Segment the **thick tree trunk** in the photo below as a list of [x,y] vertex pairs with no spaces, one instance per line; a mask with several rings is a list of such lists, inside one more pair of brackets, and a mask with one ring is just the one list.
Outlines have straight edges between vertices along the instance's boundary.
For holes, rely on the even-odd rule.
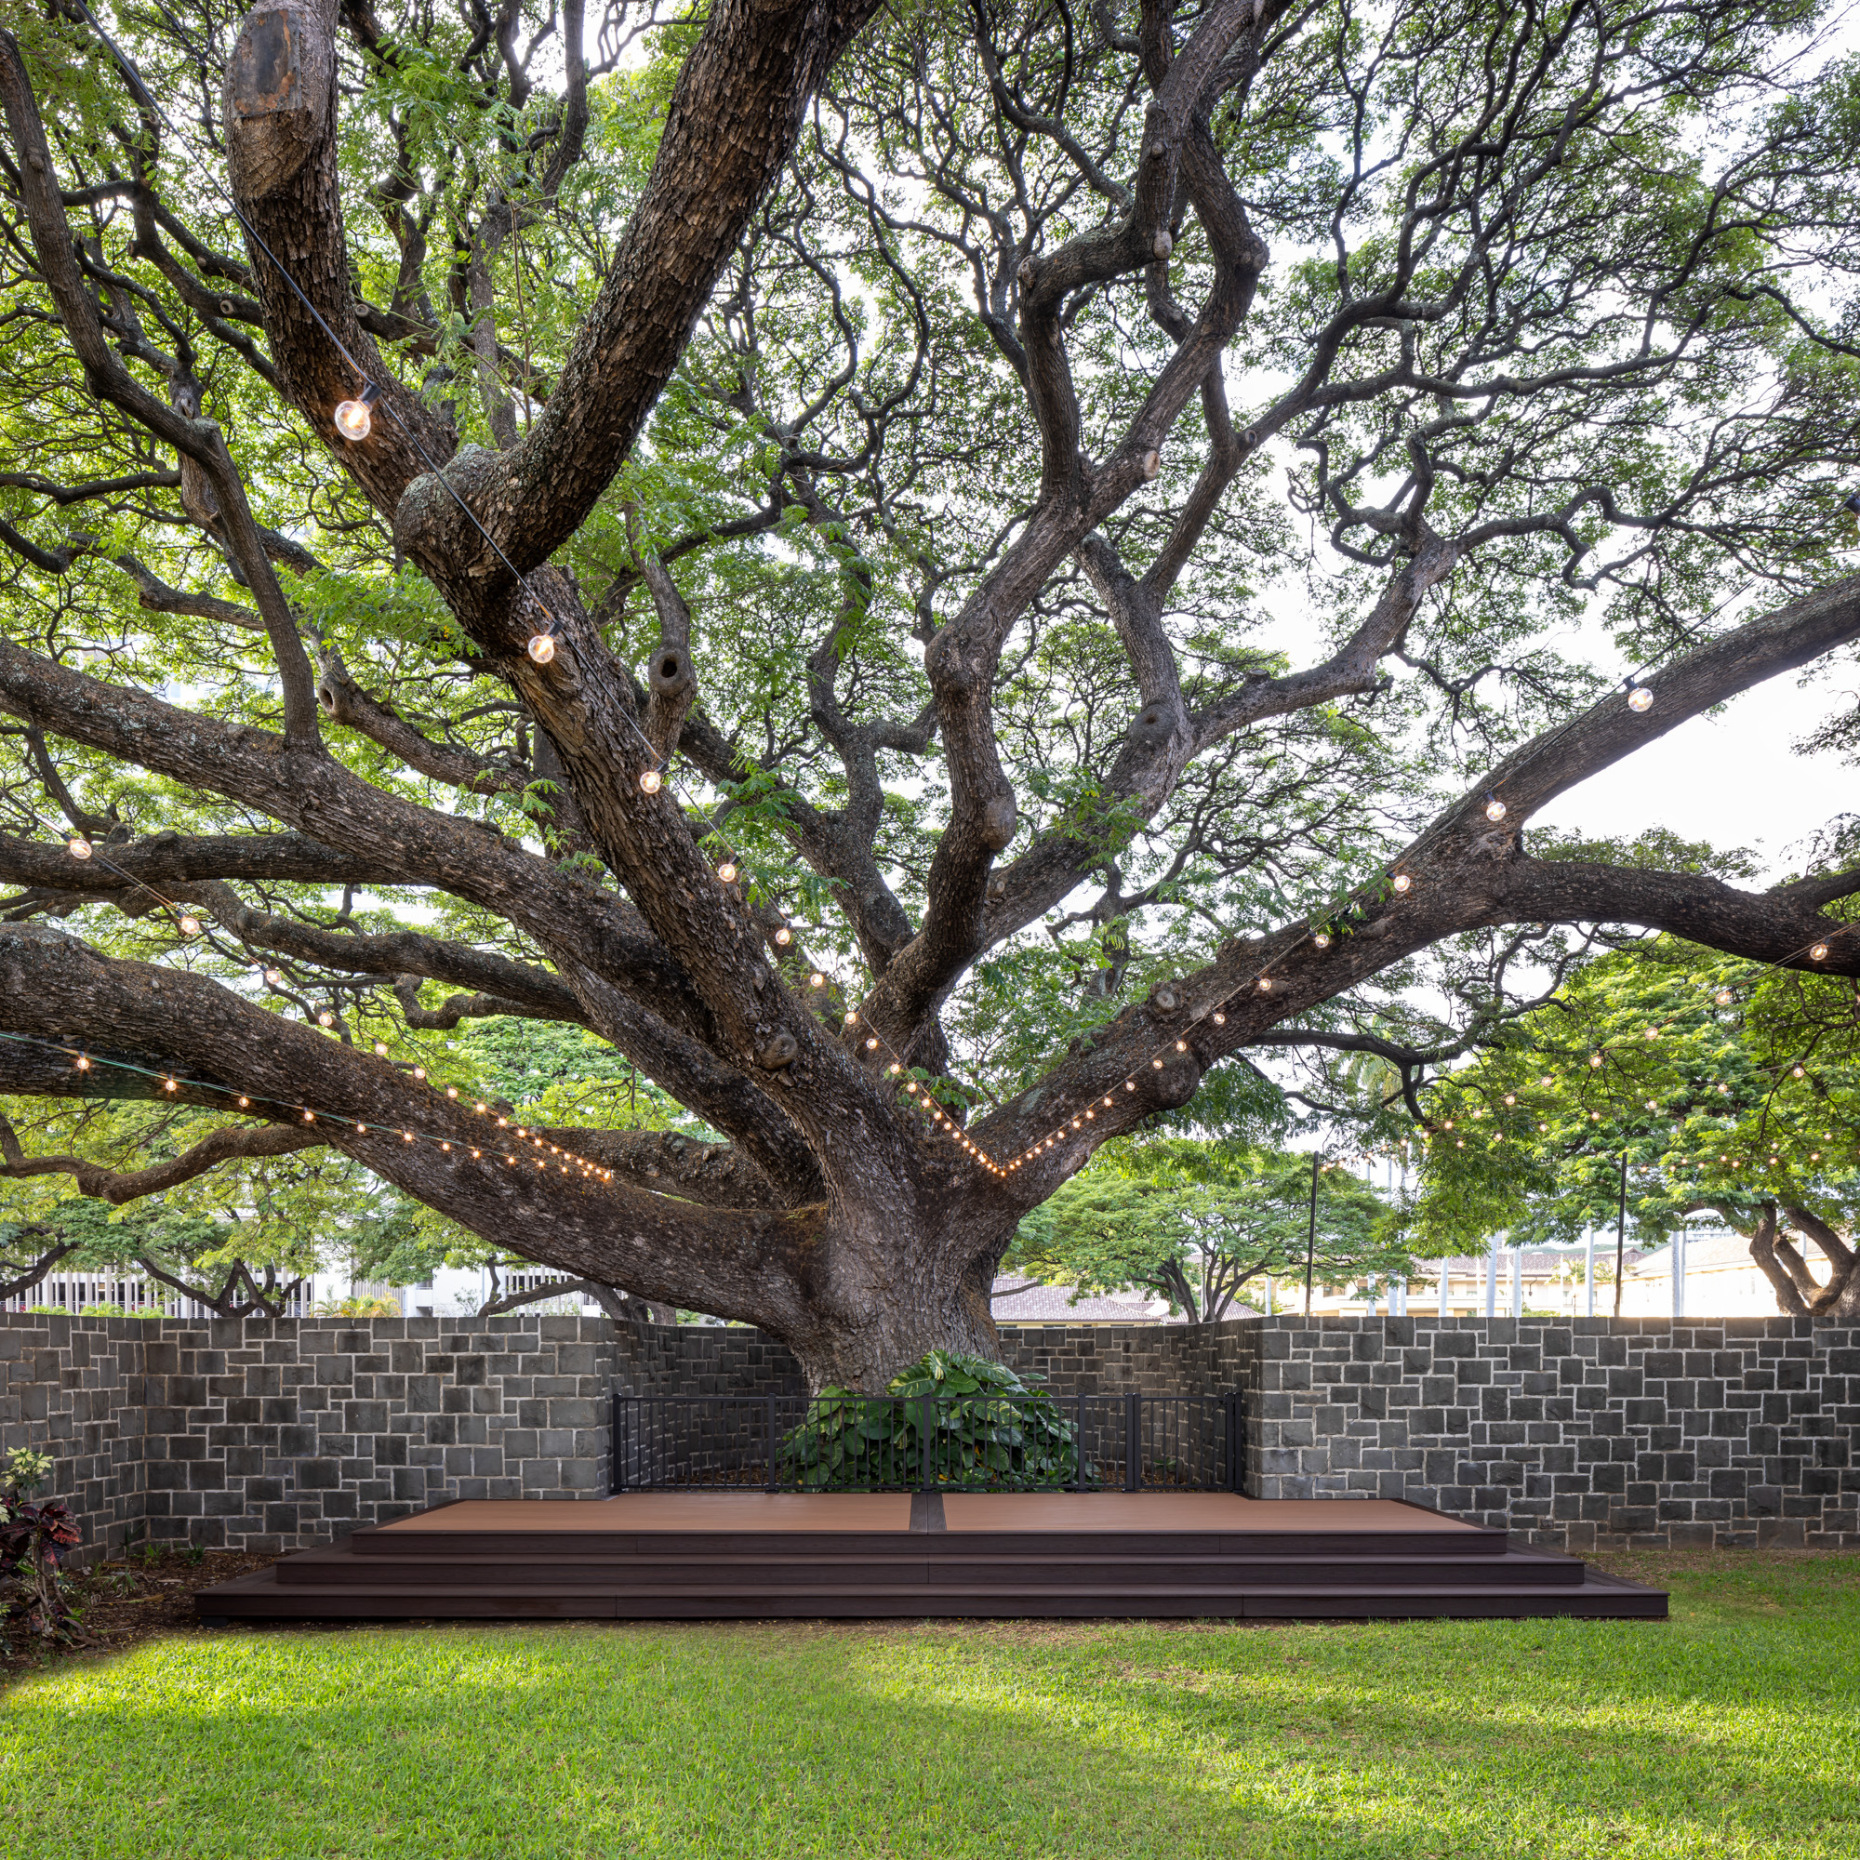
[[858,1209],[828,1216],[820,1243],[821,1275],[805,1288],[810,1295],[801,1313],[780,1315],[767,1325],[798,1357],[811,1391],[831,1386],[874,1393],[932,1348],[998,1359],[1000,1342],[988,1298],[995,1270],[1013,1235],[1013,1219],[985,1224],[967,1199],[952,1197],[922,1210],[917,1220]]

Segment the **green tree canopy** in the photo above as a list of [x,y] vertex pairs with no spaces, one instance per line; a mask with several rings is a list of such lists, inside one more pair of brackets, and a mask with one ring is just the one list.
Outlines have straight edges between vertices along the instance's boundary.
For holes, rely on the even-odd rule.
[[[223,1170],[360,1169],[477,1243],[664,1303],[762,1323],[796,1349],[813,1381],[875,1390],[928,1350],[991,1351],[985,1288],[1023,1220],[1112,1141],[1170,1116],[1179,1135],[1229,1131],[1270,1051],[1409,1062],[1499,1025],[1600,927],[1657,929],[1742,956],[1860,974],[1855,836],[1834,825],[1799,883],[1763,888],[1663,837],[1576,846],[1531,824],[1561,793],[1768,678],[1838,663],[1860,637],[1860,580],[1846,574],[1860,300],[1860,66],[1820,39],[1815,0],[1519,7],[1492,0],[1201,0],[1195,5],[712,0],[706,6],[279,0],[249,10],[14,6],[0,42],[0,1093],[53,1105],[141,1103],[101,1150],[22,1109],[8,1193],[47,1163],[106,1199]],[[557,1037],[580,1068],[503,1094],[458,1030],[496,1022],[514,1073]],[[645,1077],[683,1114],[629,1118]],[[248,1175],[211,1218],[256,1219]],[[1824,740],[1860,743],[1842,698]]]
[[[1708,1211],[1748,1236],[1786,1311],[1845,1311],[1855,1298],[1853,1236],[1860,1209],[1860,1006],[1852,980],[1736,961],[1676,939],[1664,938],[1595,961],[1474,1063],[1441,1079],[1426,1095],[1428,1127],[1421,1142],[1422,1189],[1412,1215],[1418,1244],[1468,1246],[1501,1227],[1522,1240],[1569,1241],[1587,1227],[1614,1223],[1625,1174],[1628,1217],[1641,1240],[1658,1244],[1689,1218]],[[1804,1264],[1800,1239],[1822,1255],[1825,1277],[1814,1280]]]
[[[1113,1147],[1025,1219],[1004,1265],[1051,1283],[1070,1284],[1081,1294],[1144,1288],[1196,1323],[1220,1321],[1245,1287],[1261,1278],[1303,1279],[1309,1257],[1314,1283],[1330,1290],[1365,1281],[1382,1284],[1413,1269],[1413,1256],[1393,1233],[1387,1204],[1350,1169],[1302,1153],[1254,1145],[1177,1138]],[[1317,1170],[1313,1227],[1313,1164]]]

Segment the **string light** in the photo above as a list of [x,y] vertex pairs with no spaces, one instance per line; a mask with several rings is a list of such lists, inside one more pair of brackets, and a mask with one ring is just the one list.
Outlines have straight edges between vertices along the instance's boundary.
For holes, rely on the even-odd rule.
[[1394,892],[1398,894],[1406,894],[1411,888],[1413,880],[1408,873],[1396,873],[1391,880],[1391,885]]
[[732,860],[726,859],[718,868],[718,877],[725,884],[733,883],[738,875],[738,865]]
[[556,655],[557,647],[553,634],[545,628],[528,637],[525,650],[530,659],[538,665],[546,665],[552,662]]
[[1321,931],[1314,933],[1311,939],[1314,947],[1320,950],[1326,949],[1330,946],[1331,938],[1327,932]]
[[1504,819],[1508,811],[1505,802],[1493,795],[1488,798],[1484,811],[1485,819],[1496,824]]
[[785,947],[791,944],[793,939],[791,930],[785,924],[776,931],[774,939],[778,945]]
[[1623,687],[1628,691],[1627,702],[1629,708],[1636,713],[1644,713],[1649,710],[1654,702],[1654,693],[1647,687],[1638,683],[1631,677],[1623,680]]
[[332,412],[332,422],[337,432],[350,443],[358,443],[368,437],[372,429],[372,408],[379,396],[379,389],[373,382],[365,382],[358,397],[339,402]]
[[81,1054],[76,1059],[76,1069],[80,1071],[88,1071],[91,1067],[91,1063],[87,1055]]
[[81,836],[75,836],[67,842],[67,851],[72,857],[81,861],[89,859],[92,855],[92,847],[89,841]]
[[1825,943],[1816,943],[1809,949],[1808,954],[1810,960],[1818,962],[1826,960],[1829,953],[1829,946]]
[[639,784],[642,791],[649,795],[659,794],[663,786],[663,776],[657,768],[647,770],[641,774]]

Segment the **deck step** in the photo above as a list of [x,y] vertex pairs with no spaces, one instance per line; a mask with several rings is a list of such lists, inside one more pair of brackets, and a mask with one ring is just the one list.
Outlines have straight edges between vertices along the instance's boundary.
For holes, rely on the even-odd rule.
[[844,1587],[914,1589],[927,1586],[1097,1589],[1123,1584],[1154,1592],[1174,1588],[1248,1590],[1265,1587],[1309,1587],[1357,1583],[1368,1570],[1382,1587],[1577,1587],[1585,1567],[1573,1559],[1524,1551],[1476,1557],[1356,1557],[1336,1552],[1312,1558],[1260,1557],[1053,1555],[1008,1558],[983,1551],[953,1552],[921,1537],[882,1556],[792,1556],[773,1551],[675,1558],[591,1553],[585,1543],[557,1556],[453,1553],[430,1558],[358,1556],[343,1545],[302,1553],[277,1565],[279,1583],[285,1587],[580,1588],[610,1586],[635,1594],[682,1591],[696,1584],[777,1590],[836,1590]]
[[524,1557],[579,1558],[591,1555],[675,1558],[736,1554],[766,1548],[783,1555],[865,1557],[893,1555],[905,1539],[918,1554],[930,1538],[940,1554],[1044,1558],[1060,1546],[1069,1555],[1243,1557],[1500,1557],[1512,1547],[1505,1532],[1477,1529],[1339,1532],[1064,1531],[810,1532],[591,1530],[517,1532],[504,1530],[439,1531],[390,1526],[365,1528],[342,1540],[359,1556],[386,1561],[422,1561],[497,1553]]
[[428,1588],[381,1584],[334,1588],[279,1584],[269,1570],[203,1591],[197,1601],[205,1617],[328,1619],[516,1618],[520,1619],[1241,1618],[1367,1619],[1562,1616],[1665,1618],[1665,1594],[1589,1574],[1579,1587],[1394,1587],[1369,1579],[1350,1584],[1146,1588],[1126,1584],[1065,1590],[1036,1586],[925,1585],[911,1590],[850,1584],[825,1592],[700,1585],[643,1594],[617,1592],[613,1586],[554,1585]]
[[1115,1618],[1312,1619],[1543,1616],[1665,1618],[1667,1596],[1399,1501],[1259,1503],[1235,1496],[1055,1498],[1050,1508],[1019,1498],[936,1505],[786,1494],[746,1504],[644,1496],[606,1504],[569,1501],[454,1501],[402,1521],[372,1526],[196,1596],[203,1619],[734,1619]]

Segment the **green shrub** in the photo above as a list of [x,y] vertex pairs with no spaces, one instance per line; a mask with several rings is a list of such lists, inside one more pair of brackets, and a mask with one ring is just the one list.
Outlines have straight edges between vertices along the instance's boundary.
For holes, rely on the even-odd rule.
[[829,1386],[810,1404],[806,1419],[783,1439],[780,1470],[784,1481],[815,1490],[922,1487],[925,1479],[924,1396],[933,1397],[933,1428],[929,1449],[932,1483],[958,1489],[1026,1490],[1098,1483],[1097,1469],[1086,1461],[1081,1472],[1075,1426],[1056,1402],[1000,1364],[935,1350],[893,1378],[882,1398]]

